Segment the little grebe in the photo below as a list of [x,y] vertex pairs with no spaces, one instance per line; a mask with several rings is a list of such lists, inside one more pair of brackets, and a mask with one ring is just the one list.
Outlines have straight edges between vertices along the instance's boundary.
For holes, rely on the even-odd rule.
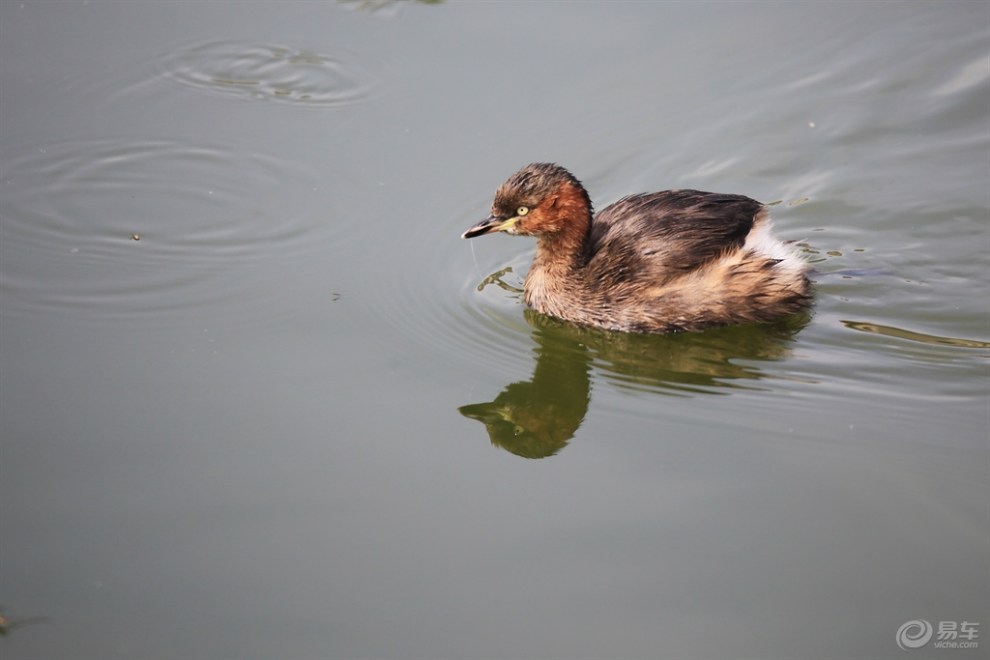
[[567,321],[613,330],[635,332],[695,331],[718,326],[777,320],[803,310],[811,301],[808,267],[796,248],[771,236],[769,213],[764,205],[745,196],[684,190],[628,195],[594,215],[588,192],[570,172],[556,164],[534,163],[516,173],[497,189],[489,217],[464,232],[462,239],[497,232],[537,237],[536,255],[524,283],[524,301],[538,311]]

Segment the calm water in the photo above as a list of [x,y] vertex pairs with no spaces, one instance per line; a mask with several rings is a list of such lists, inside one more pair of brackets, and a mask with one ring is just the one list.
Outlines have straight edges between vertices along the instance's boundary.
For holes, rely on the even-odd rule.
[[[3,2],[0,6],[0,504],[0,597],[3,658],[976,658],[990,646],[990,4],[972,3],[220,3]],[[741,193],[771,202],[779,236],[799,241],[818,271],[815,311],[789,324],[666,337],[622,336],[577,329],[525,312],[518,293],[534,244],[503,236],[461,242],[460,232],[487,213],[493,188],[519,167],[536,160],[557,160],[585,182],[599,208],[630,192],[686,187]],[[915,619],[968,631],[977,648],[898,648],[898,629]]]

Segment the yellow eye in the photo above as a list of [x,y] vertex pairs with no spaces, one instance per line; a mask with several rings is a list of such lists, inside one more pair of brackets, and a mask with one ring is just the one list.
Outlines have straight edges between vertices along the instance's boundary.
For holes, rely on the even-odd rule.
[[525,206],[520,206],[517,210],[517,215],[520,216],[524,216],[529,213],[529,208]]

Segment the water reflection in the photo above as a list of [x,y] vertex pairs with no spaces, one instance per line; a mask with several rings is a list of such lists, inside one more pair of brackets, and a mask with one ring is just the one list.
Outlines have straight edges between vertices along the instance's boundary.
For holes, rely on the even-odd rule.
[[526,317],[532,328],[532,337],[535,343],[536,363],[531,379],[510,384],[491,402],[462,406],[459,410],[462,414],[485,424],[492,443],[517,455],[529,458],[542,458],[553,455],[565,446],[583,422],[590,399],[590,377],[591,355],[574,328],[527,309]]
[[531,379],[508,384],[493,401],[462,406],[458,409],[464,416],[483,422],[493,444],[514,454],[527,458],[545,458],[558,453],[574,435],[583,421],[591,399],[591,373],[593,367],[607,379],[623,387],[684,396],[699,394],[728,394],[731,388],[747,387],[742,381],[756,381],[764,376],[758,362],[779,359],[787,355],[793,335],[807,323],[809,317],[800,317],[776,324],[727,328],[700,333],[669,335],[645,335],[610,332],[568,324],[526,309],[536,357]]

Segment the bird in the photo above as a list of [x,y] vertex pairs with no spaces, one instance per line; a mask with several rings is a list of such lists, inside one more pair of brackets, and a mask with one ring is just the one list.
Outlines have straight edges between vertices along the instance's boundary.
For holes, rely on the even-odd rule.
[[489,216],[461,234],[466,239],[499,232],[536,238],[536,252],[523,284],[523,299],[533,310],[568,322],[613,331],[639,333],[694,332],[727,325],[774,322],[807,310],[812,301],[809,265],[796,245],[772,237],[769,210],[765,205],[746,196],[681,189],[629,195],[595,213],[588,191],[574,175],[556,163],[531,163],[512,175],[496,191]]

